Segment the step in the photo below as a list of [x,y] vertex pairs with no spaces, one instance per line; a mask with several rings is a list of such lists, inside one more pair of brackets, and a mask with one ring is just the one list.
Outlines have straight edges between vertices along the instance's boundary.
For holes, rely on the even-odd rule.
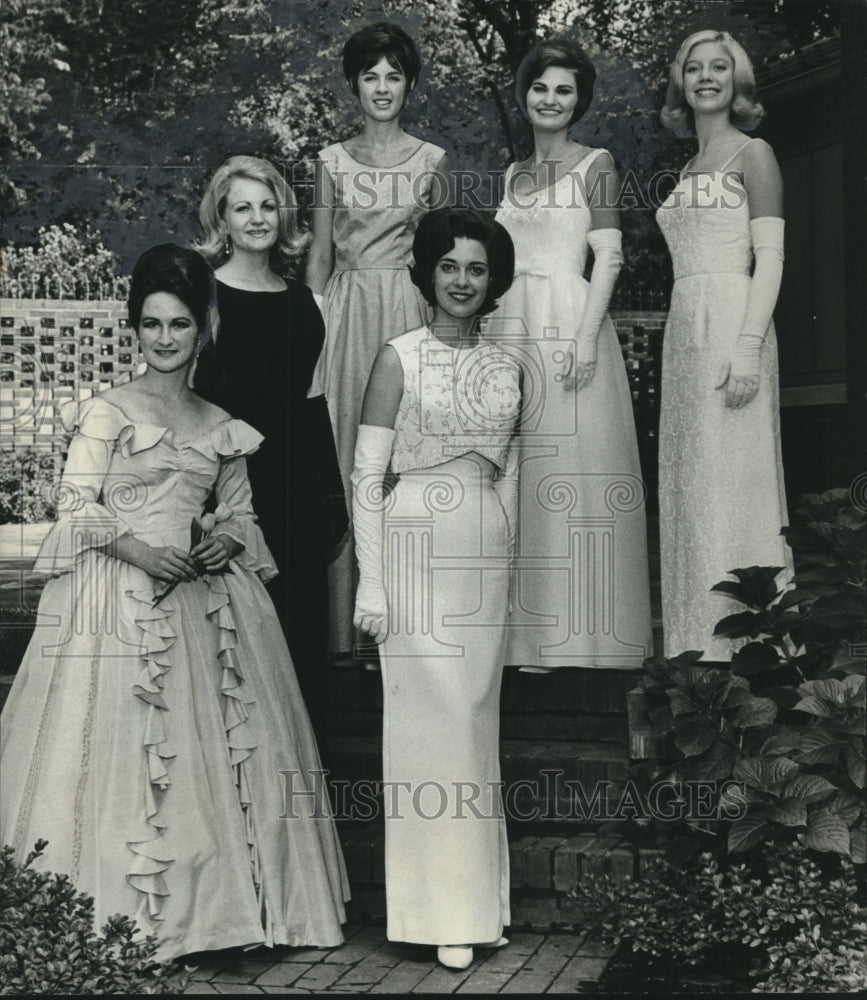
[[[509,841],[512,930],[550,931],[555,930],[576,930],[591,924],[589,909],[575,889],[581,879],[589,874],[609,874],[618,882],[638,876],[647,860],[658,852],[654,849],[636,849],[621,837],[614,835],[559,833],[543,836],[527,835],[518,828],[510,830]],[[339,824],[338,828],[346,862],[353,895],[351,906],[352,919],[381,922],[385,915],[384,827],[379,822],[359,825]]]
[[[572,711],[618,715],[626,713],[626,693],[634,687],[642,671],[580,668],[562,668],[547,674],[527,673],[511,666],[504,669],[500,703],[504,715],[514,712],[552,712],[559,713]],[[355,711],[382,709],[381,673],[357,667],[332,667],[330,678],[330,705],[333,712],[343,709]]]
[[[626,744],[628,740],[628,728],[626,716],[597,713],[585,713],[572,710],[564,712],[541,711],[523,712],[503,710],[501,714],[501,736],[506,739],[567,740],[595,742],[610,742]],[[382,731],[382,709],[332,708],[329,717],[329,731],[335,735],[358,736],[380,736]]]
[[[503,739],[500,750],[503,807],[508,820],[545,826],[555,824],[592,829],[610,821],[620,800],[628,774],[628,754],[626,746],[618,743]],[[337,815],[346,818],[364,820],[384,815],[380,783],[382,779],[381,742],[378,737],[337,735],[330,737],[332,795]]]

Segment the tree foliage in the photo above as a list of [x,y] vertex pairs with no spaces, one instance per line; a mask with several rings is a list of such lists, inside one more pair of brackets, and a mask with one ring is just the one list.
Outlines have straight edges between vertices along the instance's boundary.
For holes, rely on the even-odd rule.
[[[347,36],[363,22],[385,18],[400,22],[419,43],[426,67],[404,114],[407,128],[448,148],[453,169],[465,176],[464,201],[493,208],[498,196],[497,177],[508,162],[529,152],[532,138],[514,100],[514,72],[522,57],[539,39],[560,33],[585,45],[599,71],[595,103],[574,132],[577,140],[610,148],[621,173],[646,179],[661,167],[675,165],[690,155],[659,127],[657,112],[664,93],[668,63],[687,32],[706,26],[729,29],[761,63],[835,29],[840,5],[827,0],[552,0],[544,5],[533,0],[183,0],[6,0],[0,13],[0,147],[7,170],[0,178],[5,238],[32,243],[40,226],[91,222],[128,265],[146,243],[164,239],[187,240],[197,233],[196,208],[208,176],[225,156],[245,151],[284,163],[304,201],[311,157],[321,146],[358,128],[358,110],[340,71],[340,50]],[[642,205],[625,223],[636,248],[652,240],[652,214]]]

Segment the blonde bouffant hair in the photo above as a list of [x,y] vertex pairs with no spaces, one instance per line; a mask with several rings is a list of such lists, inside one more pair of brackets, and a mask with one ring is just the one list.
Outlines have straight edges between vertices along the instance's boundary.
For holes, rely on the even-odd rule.
[[693,49],[702,42],[718,42],[733,61],[733,98],[730,110],[730,121],[741,131],[750,131],[756,128],[765,115],[764,107],[755,100],[755,77],[751,61],[745,50],[728,32],[707,29],[690,34],[681,46],[671,65],[668,89],[665,104],[661,112],[661,121],[668,128],[682,135],[692,135],[694,130],[694,115],[686,101],[683,84],[685,66]]
[[237,155],[229,158],[216,170],[200,203],[199,216],[205,235],[194,245],[214,269],[222,265],[232,253],[226,251],[226,235],[223,216],[232,179],[242,178],[261,182],[271,189],[277,204],[278,214],[278,238],[270,253],[271,268],[278,274],[285,275],[290,260],[302,253],[310,240],[309,234],[300,232],[297,220],[297,205],[292,189],[280,173],[269,161],[248,155]]

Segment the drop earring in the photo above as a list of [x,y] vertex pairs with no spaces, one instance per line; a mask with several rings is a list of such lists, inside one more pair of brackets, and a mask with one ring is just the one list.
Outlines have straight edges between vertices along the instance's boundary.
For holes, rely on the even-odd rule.
[[227,234],[225,238],[224,247],[224,252],[227,257],[231,256],[232,250],[232,244],[230,236]]

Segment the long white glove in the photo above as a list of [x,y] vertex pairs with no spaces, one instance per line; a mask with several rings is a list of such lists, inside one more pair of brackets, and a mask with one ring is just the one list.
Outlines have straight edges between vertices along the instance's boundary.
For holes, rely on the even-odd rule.
[[574,378],[574,388],[578,390],[589,384],[594,375],[597,361],[597,341],[602,322],[607,312],[615,284],[624,259],[621,251],[622,237],[621,230],[614,228],[590,230],[588,234],[588,242],[594,253],[594,260],[585,307],[577,335]]
[[383,550],[384,532],[384,500],[383,479],[390,459],[395,431],[391,428],[362,424],[359,428],[355,447],[354,466],[350,479],[353,489],[352,504],[356,554],[359,567],[359,580],[353,621],[355,626],[373,637],[378,644],[386,639],[388,627],[388,605],[384,582]]
[[510,443],[504,468],[500,472],[499,477],[493,481],[492,487],[502,506],[506,516],[508,531],[510,570],[509,585],[508,614],[512,614],[517,581],[514,563],[516,546],[519,506],[519,480],[518,439],[515,435]]
[[720,370],[715,388],[726,388],[725,405],[735,409],[746,406],[756,395],[761,381],[761,351],[773,314],[780,288],[784,257],[784,219],[776,217],[761,217],[750,222],[755,260],[754,272],[751,280],[744,323],[731,355]]

